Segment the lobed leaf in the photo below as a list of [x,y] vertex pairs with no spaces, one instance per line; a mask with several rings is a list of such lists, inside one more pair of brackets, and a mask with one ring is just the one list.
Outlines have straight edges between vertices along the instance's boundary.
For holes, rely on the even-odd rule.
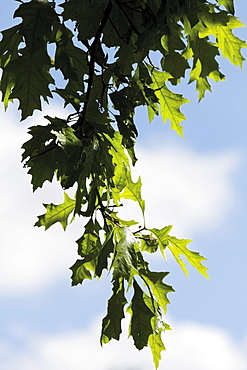
[[233,16],[234,14],[234,5],[233,0],[217,0],[217,1],[219,5],[223,5]]
[[168,272],[157,272],[145,271],[141,270],[140,273],[144,280],[146,285],[150,286],[152,291],[152,292],[157,300],[158,304],[163,308],[165,314],[167,310],[167,304],[171,303],[167,297],[167,293],[174,292],[174,289],[170,286],[166,284],[162,281],[168,274]]
[[77,260],[75,264],[71,267],[70,268],[72,271],[72,277],[71,275],[72,284],[70,285],[74,286],[80,284],[86,279],[92,280],[92,276],[90,272],[84,265],[84,261],[82,260]]
[[57,222],[61,223],[62,226],[64,230],[66,229],[68,222],[68,218],[71,213],[74,209],[75,205],[75,200],[71,199],[64,191],[64,201],[63,203],[58,205],[50,204],[44,204],[44,205],[46,209],[46,214],[39,216],[38,217],[39,220],[35,223],[35,226],[44,226],[45,230]]
[[161,116],[163,117],[164,124],[168,118],[171,122],[171,126],[179,135],[184,136],[182,131],[183,127],[180,125],[182,121],[186,119],[182,112],[180,110],[181,105],[188,102],[190,102],[181,95],[171,92],[166,85],[166,81],[167,81],[172,77],[169,73],[165,72],[161,72],[154,69],[152,69],[151,76],[153,82],[150,86],[155,92],[155,94],[159,100]]
[[128,309],[128,311],[131,315],[131,320],[129,330],[129,335],[133,336],[134,343],[137,349],[141,350],[143,347],[148,345],[148,340],[149,336],[153,333],[153,329],[151,324],[151,320],[154,316],[154,313],[150,309],[145,302],[145,298],[147,297],[146,293],[142,291],[142,290],[139,286],[135,280],[133,284],[134,289],[134,293],[133,297],[131,301],[131,305]]
[[126,305],[127,301],[124,294],[124,285],[122,279],[118,279],[113,281],[113,292],[111,297],[108,301],[107,314],[102,322],[102,328],[100,341],[102,345],[103,344],[107,343],[112,339],[119,340],[120,335],[122,332],[121,325],[121,321],[124,317],[124,306]]
[[31,2],[21,4],[14,14],[14,17],[21,17],[23,20],[20,26],[20,34],[24,37],[26,45],[30,54],[31,55],[41,48],[45,46],[46,42],[45,38],[50,39],[52,31],[52,27],[55,21],[58,22],[58,18],[57,14],[51,6],[50,2],[38,1],[29,1]]
[[167,226],[161,229],[158,229],[154,228],[149,230],[154,234],[157,239],[158,244],[161,252],[165,259],[166,257],[164,251],[168,244],[168,235],[172,228],[171,224],[170,226]]
[[230,62],[242,68],[242,64],[245,59],[241,53],[241,49],[247,46],[247,44],[232,33],[232,30],[238,27],[243,27],[243,24],[236,17],[230,16],[226,16],[226,14],[222,12],[220,13],[213,13],[205,12],[200,14],[200,19],[204,26],[203,28],[200,28],[198,35],[201,38],[211,35],[215,36],[217,41],[216,45],[220,50],[223,56],[229,58]]
[[186,265],[183,261],[180,256],[182,255],[185,256],[189,263],[194,267],[203,275],[208,279],[209,279],[207,272],[207,268],[200,263],[205,260],[207,260],[197,252],[190,251],[187,247],[187,244],[191,242],[191,240],[182,239],[178,239],[175,237],[171,236],[170,235],[168,239],[169,243],[168,246],[167,246],[173,255],[176,260],[180,265],[186,276],[188,276],[188,271],[186,267]]
[[15,77],[15,85],[10,95],[10,99],[17,98],[20,103],[19,108],[22,113],[22,120],[23,120],[32,115],[35,109],[41,110],[41,102],[40,97],[42,96],[46,102],[48,97],[52,97],[49,87],[54,81],[49,72],[51,65],[51,61],[47,54],[43,49],[39,49],[38,51],[30,56],[25,53],[12,61],[6,66],[6,71],[12,73]]
[[123,192],[120,193],[120,197],[123,198],[127,199],[131,199],[137,202],[138,202],[139,205],[142,211],[143,216],[144,216],[145,208],[145,202],[142,198],[141,193],[141,188],[142,184],[141,182],[141,178],[139,177],[137,182],[135,183],[132,181],[130,172],[127,172],[126,175],[126,179],[127,181],[125,186]]

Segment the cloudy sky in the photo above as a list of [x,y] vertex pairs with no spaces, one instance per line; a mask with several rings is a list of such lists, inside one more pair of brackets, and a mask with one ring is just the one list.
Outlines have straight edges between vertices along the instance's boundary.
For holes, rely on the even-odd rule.
[[[158,119],[151,125],[147,124],[146,112],[141,110],[136,114],[140,134],[137,149],[139,161],[134,172],[143,178],[143,194],[147,204],[147,221],[150,228],[174,224],[174,235],[194,240],[190,247],[207,257],[206,265],[209,269],[210,282],[191,269],[188,279],[171,259],[166,263],[156,257],[151,258],[156,269],[171,271],[167,282],[175,288],[176,293],[171,294],[167,320],[174,329],[164,335],[166,350],[160,365],[160,370],[247,370],[247,272],[246,265],[247,175],[247,125],[247,72],[235,68],[223,59],[222,71],[227,77],[226,81],[213,86],[213,92],[198,104],[193,85],[182,87],[184,95],[192,102],[182,107],[187,119],[184,125],[185,139],[180,138]],[[29,177],[20,163],[21,144],[28,139],[26,130],[30,125],[42,123],[43,115],[38,112],[26,122],[19,123],[18,104],[12,104],[6,114],[0,107],[0,171],[1,175],[0,240],[0,360],[2,370],[82,370],[152,370],[152,360],[149,350],[138,351],[134,349],[131,339],[127,340],[127,321],[122,341],[109,343],[102,349],[99,345],[100,321],[105,314],[107,300],[111,294],[108,275],[101,281],[86,281],[83,286],[70,287],[70,267],[76,259],[76,245],[74,241],[83,233],[83,223],[75,223],[64,233],[59,224],[46,231],[33,227],[37,216],[45,212],[41,203],[58,203],[62,201],[62,192],[56,184],[47,184],[44,189],[32,194]],[[12,15],[17,3],[9,0],[5,2],[6,11],[0,15],[1,30],[12,25]],[[235,0],[237,15],[247,24],[247,5],[245,0]],[[57,103],[55,107],[45,107],[45,114],[63,116],[62,106]],[[124,215],[138,218],[138,212],[132,205]],[[239,36],[247,40],[247,28],[236,31]],[[242,52],[247,59],[247,48]]]

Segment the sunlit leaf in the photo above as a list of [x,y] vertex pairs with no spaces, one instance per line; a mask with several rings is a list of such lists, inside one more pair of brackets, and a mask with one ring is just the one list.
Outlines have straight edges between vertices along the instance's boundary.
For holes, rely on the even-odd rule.
[[142,185],[140,177],[139,177],[137,182],[135,183],[132,181],[131,176],[129,172],[126,173],[126,178],[127,182],[125,186],[124,190],[120,195],[121,198],[130,199],[131,199],[138,202],[142,211],[142,212],[144,216],[145,206],[145,202],[142,198],[141,193],[141,187]]
[[192,266],[196,268],[199,272],[207,278],[209,278],[207,273],[207,269],[206,267],[202,265],[202,261],[206,260],[207,259],[203,257],[197,252],[190,251],[187,247],[187,244],[191,242],[191,240],[181,239],[171,236],[169,236],[168,241],[169,239],[169,243],[167,247],[168,247],[176,260],[180,265],[185,274],[188,275],[188,271],[184,262],[181,257],[181,255],[185,257]]
[[170,286],[166,284],[161,281],[169,274],[166,272],[152,272],[150,271],[146,272],[141,270],[140,272],[146,284],[150,286],[153,293],[158,303],[163,309],[166,314],[167,308],[167,304],[171,303],[167,297],[167,293],[174,292],[174,289]]
[[50,204],[44,204],[44,205],[46,209],[46,213],[45,214],[38,217],[40,219],[36,222],[35,226],[44,226],[46,230],[47,229],[51,226],[57,222],[61,223],[62,226],[64,230],[66,229],[68,222],[68,218],[71,213],[74,209],[75,205],[75,200],[71,199],[65,192],[64,194],[64,201],[63,203],[58,205]]
[[156,95],[159,100],[161,116],[162,116],[164,123],[169,119],[171,123],[171,127],[179,134],[183,137],[181,122],[186,119],[184,115],[180,110],[181,105],[185,103],[190,102],[180,94],[176,94],[169,90],[166,84],[167,81],[172,77],[169,73],[165,72],[161,72],[153,69],[151,73],[153,83],[149,86],[154,90]]

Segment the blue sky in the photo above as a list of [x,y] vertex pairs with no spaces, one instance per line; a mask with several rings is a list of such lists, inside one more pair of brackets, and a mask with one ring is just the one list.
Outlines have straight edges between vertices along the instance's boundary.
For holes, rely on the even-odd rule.
[[[213,93],[207,93],[205,99],[198,104],[193,85],[184,85],[180,91],[192,102],[183,106],[183,111],[186,117],[183,140],[170,130],[169,124],[163,125],[160,118],[149,126],[145,110],[137,112],[137,123],[140,132],[137,147],[139,162],[134,172],[141,174],[143,179],[143,194],[147,204],[147,217],[150,227],[160,227],[173,223],[175,235],[193,240],[191,249],[198,251],[207,258],[206,264],[209,269],[210,282],[190,268],[190,277],[186,278],[169,256],[167,263],[158,258],[152,257],[152,264],[155,268],[171,271],[167,282],[175,287],[176,293],[171,294],[167,320],[174,329],[163,337],[168,351],[163,353],[160,370],[247,370],[247,275],[246,262],[247,178],[246,174],[247,160],[247,113],[247,72],[236,68],[225,60],[221,60],[221,68],[227,81],[213,85]],[[64,233],[61,227],[57,225],[45,232],[32,226],[36,221],[36,216],[45,213],[41,203],[58,202],[62,201],[62,193],[56,184],[47,184],[44,189],[32,194],[29,177],[20,164],[21,146],[28,137],[25,130],[31,125],[41,123],[43,114],[37,112],[26,122],[19,123],[19,115],[16,102],[6,113],[0,108],[1,125],[0,168],[1,173],[0,244],[0,348],[1,370],[64,370],[68,369],[107,370],[152,370],[151,356],[148,350],[139,352],[133,349],[131,340],[126,340],[126,329],[122,341],[108,344],[103,350],[99,347],[100,321],[105,315],[106,301],[110,295],[109,276],[105,276],[101,282],[86,281],[83,286],[70,287],[70,267],[76,259],[76,246],[74,242],[82,234],[83,222],[73,225]],[[12,13],[18,5],[15,1],[5,1],[5,13],[0,15],[0,29],[12,26]],[[245,0],[236,0],[236,15],[247,24],[247,5]],[[45,107],[45,114],[63,116],[62,106],[57,101],[54,106]],[[234,32],[247,41],[247,27]],[[138,216],[138,210],[131,206],[127,213],[131,217]],[[247,59],[247,48],[242,52]]]

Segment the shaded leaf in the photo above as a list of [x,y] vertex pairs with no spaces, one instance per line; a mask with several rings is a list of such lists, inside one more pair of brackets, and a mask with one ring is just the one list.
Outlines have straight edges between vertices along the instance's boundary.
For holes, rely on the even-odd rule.
[[141,350],[143,347],[148,345],[148,339],[150,335],[153,331],[151,323],[151,320],[154,315],[153,313],[146,304],[144,299],[147,295],[142,290],[139,286],[135,280],[133,283],[134,290],[134,294],[131,301],[131,305],[128,309],[128,312],[131,313],[131,319],[129,331],[129,334],[133,337],[134,343],[137,349]]
[[107,261],[110,254],[113,253],[114,249],[114,245],[112,236],[113,230],[112,228],[112,232],[109,233],[104,243],[100,252],[99,253],[97,265],[95,269],[95,274],[99,277],[101,276],[103,269],[107,269],[108,268],[108,264]]
[[45,38],[49,39],[52,31],[52,26],[55,21],[58,21],[58,17],[56,13],[52,8],[50,2],[38,1],[29,1],[31,2],[21,4],[14,14],[14,17],[22,17],[23,21],[20,26],[20,34],[24,36],[25,41],[28,51],[31,55],[41,48],[45,46],[46,43]]
[[118,279],[113,282],[113,292],[111,297],[108,301],[107,314],[103,320],[102,323],[101,339],[100,340],[101,344],[107,343],[112,339],[119,340],[120,335],[122,332],[121,325],[121,321],[124,317],[124,307],[127,302],[124,293],[124,285],[122,279]]
[[44,50],[40,49],[31,56],[26,54],[11,61],[7,66],[5,70],[15,75],[15,85],[10,96],[10,99],[17,98],[20,103],[19,108],[22,113],[22,120],[32,115],[34,110],[37,109],[41,110],[41,102],[40,97],[42,96],[46,102],[48,97],[52,97],[49,87],[54,81],[49,72],[51,65],[50,59]]
[[77,260],[75,264],[71,267],[70,268],[72,271],[72,277],[71,275],[72,284],[70,285],[74,286],[80,284],[86,279],[87,279],[91,280],[92,278],[90,271],[84,266],[84,261],[82,260]]

